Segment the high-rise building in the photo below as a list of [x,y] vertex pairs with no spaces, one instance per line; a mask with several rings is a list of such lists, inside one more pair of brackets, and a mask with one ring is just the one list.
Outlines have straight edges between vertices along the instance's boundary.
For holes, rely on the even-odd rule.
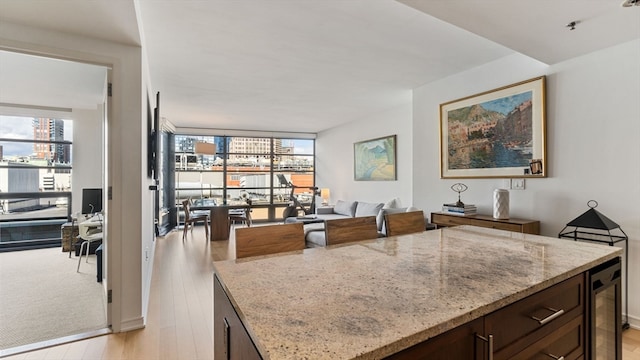
[[253,138],[237,137],[233,137],[229,145],[229,153],[259,153],[269,154],[271,151],[271,138]]
[[[64,121],[60,119],[38,118],[34,118],[32,122],[33,126],[33,140],[56,141],[64,141]],[[44,159],[52,162],[53,163],[69,163],[71,158],[70,153],[70,147],[64,144],[50,143],[34,143],[33,148],[34,157],[37,159]]]

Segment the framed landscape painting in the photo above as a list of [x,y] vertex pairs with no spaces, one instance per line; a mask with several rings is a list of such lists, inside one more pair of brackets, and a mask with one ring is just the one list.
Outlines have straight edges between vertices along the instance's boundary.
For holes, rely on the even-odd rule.
[[440,104],[440,138],[441,178],[495,178],[546,177],[546,158],[545,77],[543,76],[446,103]]
[[397,179],[396,170],[396,135],[383,137],[354,143],[354,177],[356,181],[388,181]]

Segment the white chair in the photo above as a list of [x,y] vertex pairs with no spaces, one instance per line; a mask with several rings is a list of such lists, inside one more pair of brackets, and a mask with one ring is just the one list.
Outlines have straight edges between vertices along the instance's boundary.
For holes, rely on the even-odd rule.
[[78,224],[79,230],[79,234],[78,238],[82,240],[80,247],[78,259],[77,271],[78,273],[83,253],[86,245],[85,256],[85,260],[88,264],[88,257],[90,249],[91,243],[99,241],[102,241],[103,237],[102,228],[102,219],[98,214],[97,219],[92,219],[82,222]]

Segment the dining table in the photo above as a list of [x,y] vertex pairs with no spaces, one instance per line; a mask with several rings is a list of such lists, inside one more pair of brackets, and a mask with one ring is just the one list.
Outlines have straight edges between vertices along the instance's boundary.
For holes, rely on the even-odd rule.
[[203,199],[193,199],[191,207],[192,210],[209,210],[210,226],[210,241],[217,241],[228,240],[230,236],[230,228],[229,211],[235,209],[242,209],[245,211],[249,224],[251,223],[250,218],[250,205],[245,202],[241,201],[236,202],[232,201],[225,203],[219,204],[217,200],[213,199],[201,198]]

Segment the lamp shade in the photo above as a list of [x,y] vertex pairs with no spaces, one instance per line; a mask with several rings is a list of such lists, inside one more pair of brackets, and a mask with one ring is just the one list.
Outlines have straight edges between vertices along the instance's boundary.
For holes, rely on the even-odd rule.
[[320,197],[324,200],[323,201],[324,204],[328,203],[328,199],[330,198],[330,190],[327,188],[322,188],[320,193]]
[[608,230],[619,228],[619,225],[592,207],[581,215],[576,218],[568,223],[567,226],[571,226],[589,228],[593,229]]
[[215,155],[216,153],[216,148],[215,144],[211,143],[203,142],[196,142],[195,145],[195,151],[193,151],[197,154],[208,155]]

